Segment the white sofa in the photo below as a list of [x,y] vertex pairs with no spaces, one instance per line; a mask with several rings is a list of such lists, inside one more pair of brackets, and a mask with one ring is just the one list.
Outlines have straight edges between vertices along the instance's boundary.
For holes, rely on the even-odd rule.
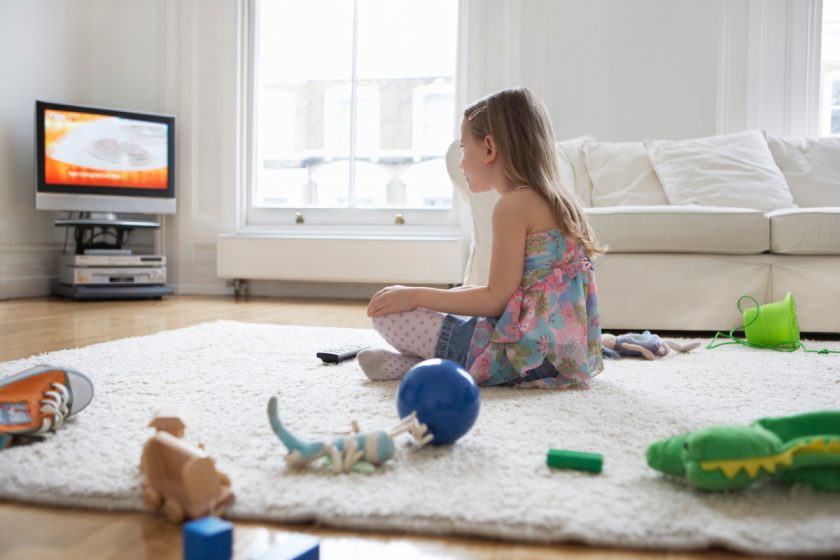
[[[729,330],[743,324],[735,302],[746,293],[762,303],[780,301],[788,291],[793,293],[801,332],[840,333],[840,138],[802,139],[768,138],[758,130],[694,140],[606,143],[587,136],[557,143],[563,185],[577,193],[601,242],[609,245],[609,253],[595,261],[600,297],[603,328],[613,330]],[[494,193],[471,194],[457,165],[461,154],[456,141],[447,152],[447,166],[454,185],[470,206],[473,223],[472,251],[463,282],[482,285],[487,279],[492,238],[490,216],[498,196]]]

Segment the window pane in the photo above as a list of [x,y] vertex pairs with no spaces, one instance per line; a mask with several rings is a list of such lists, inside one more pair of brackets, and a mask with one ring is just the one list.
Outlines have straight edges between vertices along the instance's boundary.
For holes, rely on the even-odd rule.
[[[457,0],[358,0],[358,25],[357,70],[359,85],[379,92],[378,138],[380,142],[374,151],[358,149],[356,157],[384,169],[393,178],[386,184],[364,184],[368,178],[356,173],[356,188],[371,193],[377,189],[382,191],[379,196],[357,197],[356,207],[381,204],[391,207],[451,208],[453,190],[445,170],[444,153],[455,137],[454,81],[457,43]],[[421,187],[416,182],[420,175],[405,175],[406,169],[421,162],[428,162],[429,168],[437,168],[439,172],[424,175],[431,181]],[[359,132],[372,122],[363,120],[363,113],[359,110]],[[422,187],[431,193],[425,198],[417,194]],[[416,183],[406,182],[406,176]]]
[[840,111],[840,0],[823,0],[822,38],[821,53],[821,80],[822,84],[820,106],[820,135],[840,134],[840,126],[838,122]]
[[[257,92],[255,122],[257,129],[257,173],[253,205],[273,207],[372,208],[452,208],[452,186],[445,171],[444,153],[456,135],[454,85],[457,50],[458,0],[355,0],[318,0],[303,2],[295,0],[260,1],[257,28]],[[434,172],[403,174],[408,168],[428,161]],[[420,186],[421,177],[432,182]],[[354,8],[356,12],[356,27],[354,36]],[[356,55],[354,80],[354,38]]]
[[340,187],[333,181],[323,204],[312,176],[316,170],[338,160],[348,161],[350,154],[350,89],[352,76],[353,24],[353,3],[346,0],[272,0],[260,2],[257,26],[257,90],[255,123],[257,127],[257,173],[254,203],[259,206],[335,206],[340,199],[346,207],[349,196],[349,181],[345,178]]

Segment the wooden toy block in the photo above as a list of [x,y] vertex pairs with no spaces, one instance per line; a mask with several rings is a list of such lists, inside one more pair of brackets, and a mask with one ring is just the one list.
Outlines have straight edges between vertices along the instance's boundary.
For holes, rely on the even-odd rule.
[[186,425],[183,419],[181,411],[177,409],[172,408],[170,409],[160,409],[155,415],[148,426],[153,427],[158,431],[165,431],[179,438],[183,437]]
[[214,517],[206,517],[183,524],[183,560],[228,560],[232,557],[233,547],[233,526],[230,522]]

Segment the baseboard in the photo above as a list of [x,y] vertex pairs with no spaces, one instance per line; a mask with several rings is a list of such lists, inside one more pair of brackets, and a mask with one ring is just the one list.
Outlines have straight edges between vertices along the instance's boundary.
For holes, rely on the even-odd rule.
[[61,250],[61,244],[33,244],[29,245],[0,245],[0,299],[5,299],[46,296],[50,293],[49,285],[52,278],[57,277],[57,263]]
[[234,291],[233,287],[222,284],[169,284],[169,287],[178,295],[233,295]]

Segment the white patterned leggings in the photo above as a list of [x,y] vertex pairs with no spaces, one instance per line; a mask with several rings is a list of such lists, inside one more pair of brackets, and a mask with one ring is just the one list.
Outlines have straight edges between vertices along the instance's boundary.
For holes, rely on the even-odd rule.
[[407,312],[395,313],[373,318],[373,327],[387,342],[402,354],[409,357],[419,358],[419,361],[435,357],[435,352],[443,320],[444,314],[433,311],[418,308]]

